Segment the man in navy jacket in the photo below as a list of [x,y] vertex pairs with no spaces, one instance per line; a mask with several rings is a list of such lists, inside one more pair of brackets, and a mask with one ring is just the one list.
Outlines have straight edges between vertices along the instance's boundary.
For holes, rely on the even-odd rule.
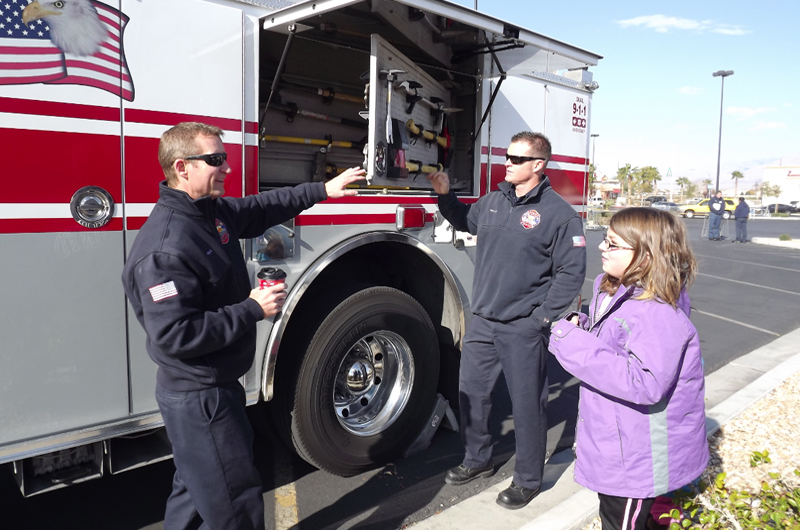
[[253,461],[253,434],[245,412],[245,392],[238,380],[249,370],[255,355],[256,323],[280,312],[286,295],[284,284],[253,290],[238,240],[257,237],[270,227],[294,217],[317,202],[357,193],[344,188],[350,183],[363,178],[364,170],[352,168],[326,183],[308,183],[241,198],[224,198],[224,181],[231,171],[219,128],[200,123],[185,122],[163,133],[159,146],[159,160],[167,180],[160,183],[160,198],[133,243],[122,276],[123,286],[139,322],[145,330],[147,352],[158,366],[156,397],[172,447],[176,471],[164,521],[164,530],[204,527],[226,529],[264,529],[264,511],[261,482]]
[[507,151],[505,182],[472,205],[461,203],[450,189],[448,176],[443,171],[430,175],[442,214],[457,230],[477,234],[477,252],[471,304],[473,315],[463,342],[460,378],[460,400],[461,431],[466,453],[462,464],[448,471],[444,480],[449,484],[462,484],[493,474],[492,444],[489,422],[492,390],[501,372],[505,377],[512,401],[516,441],[516,461],[512,485],[498,495],[497,503],[508,509],[523,508],[538,494],[541,486],[546,445],[548,388],[546,365],[549,330],[552,321],[565,311],[580,291],[585,277],[586,255],[582,221],[574,209],[552,189],[544,171],[551,154],[551,144],[543,134],[523,132],[513,136]]
[[736,226],[736,242],[741,243],[747,243],[747,221],[749,217],[750,211],[749,205],[745,201],[744,197],[739,197],[739,201],[735,209],[734,214]]
[[717,241],[721,240],[720,231],[721,220],[727,205],[722,197],[722,192],[717,190],[715,197],[712,197],[709,202],[709,230],[708,234],[709,240],[713,240]]

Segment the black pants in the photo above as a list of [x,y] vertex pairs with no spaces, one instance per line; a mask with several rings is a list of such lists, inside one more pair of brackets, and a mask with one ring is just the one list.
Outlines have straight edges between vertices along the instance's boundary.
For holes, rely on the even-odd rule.
[[241,385],[237,382],[221,386],[197,391],[175,392],[156,386],[156,397],[173,450],[176,472],[173,479],[173,489],[167,503],[164,525],[165,530],[207,529],[212,530],[264,530],[264,507],[261,482],[253,461],[253,433],[245,411],[245,393]]
[[627,498],[598,494],[600,501],[599,513],[601,520],[602,530],[645,530],[648,517],[655,498],[641,499]]
[[747,218],[745,217],[735,218],[736,232],[736,241],[743,242],[747,241]]
[[465,446],[465,465],[473,468],[486,465],[492,457],[492,442],[489,424],[491,409],[491,393],[501,372],[504,374],[512,402],[516,443],[516,460],[513,480],[517,485],[533,489],[541,486],[546,446],[548,389],[546,364],[547,354],[547,336],[530,317],[503,323],[490,321],[474,315],[464,339],[460,372],[460,410],[462,438]]

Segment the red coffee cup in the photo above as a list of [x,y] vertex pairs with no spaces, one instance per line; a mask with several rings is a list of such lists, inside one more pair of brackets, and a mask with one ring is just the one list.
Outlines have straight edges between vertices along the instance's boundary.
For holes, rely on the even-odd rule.
[[257,276],[259,283],[259,290],[276,284],[285,282],[286,274],[282,269],[275,267],[264,267],[258,272]]

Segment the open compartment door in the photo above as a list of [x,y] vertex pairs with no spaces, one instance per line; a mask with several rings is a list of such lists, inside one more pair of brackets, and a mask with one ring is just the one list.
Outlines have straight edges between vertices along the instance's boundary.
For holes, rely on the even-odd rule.
[[385,186],[413,187],[416,183],[425,181],[425,173],[443,169],[448,165],[449,145],[450,141],[446,114],[461,111],[450,106],[450,97],[447,88],[425,72],[426,71],[378,35],[372,34],[371,42],[369,104],[369,120],[371,125],[369,133],[369,144],[366,150],[368,173],[376,185]]

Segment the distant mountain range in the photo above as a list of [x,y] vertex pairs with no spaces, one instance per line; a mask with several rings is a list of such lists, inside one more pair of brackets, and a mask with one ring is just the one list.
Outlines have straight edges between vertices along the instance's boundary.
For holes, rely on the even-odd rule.
[[[800,153],[779,158],[769,158],[753,160],[739,163],[728,163],[722,162],[720,169],[720,187],[725,190],[734,188],[734,182],[731,177],[731,173],[738,170],[744,174],[744,178],[740,179],[737,185],[739,191],[750,189],[754,186],[763,182],[764,167],[785,166],[800,166]],[[716,165],[712,168],[695,168],[679,173],[672,172],[674,176],[687,176],[691,182],[698,182],[710,178],[712,182],[716,180]]]

